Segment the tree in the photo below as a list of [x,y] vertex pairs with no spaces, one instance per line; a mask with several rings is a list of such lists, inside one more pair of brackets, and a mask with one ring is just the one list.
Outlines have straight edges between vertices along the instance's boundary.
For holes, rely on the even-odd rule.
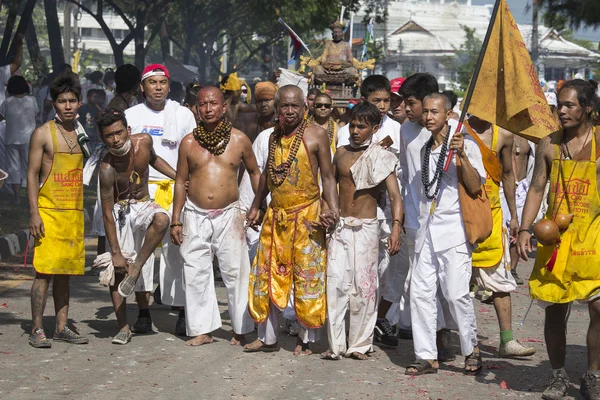
[[468,86],[478,60],[479,54],[482,46],[482,42],[479,38],[475,36],[475,30],[463,25],[461,26],[465,33],[465,40],[457,50],[455,47],[456,55],[453,57],[446,57],[442,62],[446,67],[457,74],[457,80],[462,90],[466,90]]
[[541,6],[545,7],[545,13],[544,17],[545,23],[558,29],[562,26],[568,25],[572,28],[576,29],[582,26],[588,26],[594,28],[600,27],[600,2],[597,0],[537,0]]
[[47,24],[48,33],[53,69],[56,69],[65,64],[62,42],[62,38],[58,16],[57,9],[57,0],[44,0],[44,6]]

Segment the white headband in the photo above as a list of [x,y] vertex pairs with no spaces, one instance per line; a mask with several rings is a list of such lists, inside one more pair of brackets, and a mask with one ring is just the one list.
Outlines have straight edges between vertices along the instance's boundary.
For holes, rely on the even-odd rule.
[[165,72],[161,70],[157,71],[150,71],[143,75],[141,79],[142,81],[149,77],[156,76],[167,76]]

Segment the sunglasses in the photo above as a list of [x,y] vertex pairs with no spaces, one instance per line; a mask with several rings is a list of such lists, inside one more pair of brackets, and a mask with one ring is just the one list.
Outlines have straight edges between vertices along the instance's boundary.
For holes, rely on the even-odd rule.
[[319,108],[323,108],[330,109],[332,106],[332,104],[321,103],[317,103],[313,106],[318,109]]

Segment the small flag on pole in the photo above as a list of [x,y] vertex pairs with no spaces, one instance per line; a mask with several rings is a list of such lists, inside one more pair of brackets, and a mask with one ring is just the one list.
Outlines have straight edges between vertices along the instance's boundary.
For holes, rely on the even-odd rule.
[[291,42],[292,52],[291,58],[287,63],[291,63],[299,60],[304,48],[312,57],[311,53],[306,45],[298,35],[279,17],[278,22],[282,24],[291,38]]
[[365,61],[367,54],[367,46],[370,41],[373,37],[373,25],[374,21],[371,17],[369,24],[367,26],[364,40],[364,44],[361,59],[361,61]]
[[77,75],[79,72],[79,66],[81,53],[80,49],[77,49],[74,53],[73,57],[72,72],[76,73]]

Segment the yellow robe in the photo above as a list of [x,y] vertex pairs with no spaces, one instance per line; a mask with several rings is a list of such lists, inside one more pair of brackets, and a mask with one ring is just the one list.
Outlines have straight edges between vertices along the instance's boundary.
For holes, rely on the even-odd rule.
[[[320,213],[320,190],[312,171],[310,160],[305,144],[302,142],[287,177],[280,186],[275,186],[269,176],[269,187],[272,199],[262,225],[257,253],[251,270],[249,288],[249,313],[257,323],[262,323],[267,319],[269,308],[271,302],[282,310],[286,307],[293,288],[295,310],[299,321],[308,328],[317,328],[324,325],[326,314],[326,292],[325,287],[326,265],[326,248],[324,231],[312,229],[311,222],[317,221]],[[287,159],[295,134],[290,137],[278,138],[275,154],[275,165],[279,165]]]
[[39,190],[38,201],[38,207],[40,215],[44,224],[45,234],[42,238],[36,240],[33,262],[33,266],[38,273],[49,274],[83,275],[85,266],[84,225],[83,202],[83,153],[66,153],[58,151],[57,129],[54,121],[50,121],[49,124],[54,152],[52,167],[47,179]]
[[[484,186],[489,200],[492,211],[493,223],[493,228],[492,233],[484,242],[480,243],[472,254],[472,263],[473,267],[487,268],[497,266],[500,262],[504,253],[503,240],[503,222],[499,191],[499,182],[495,182],[488,172]],[[498,138],[498,127],[494,125],[493,129],[491,149],[492,153],[496,156],[496,150]]]
[[590,160],[582,160],[578,161],[561,159],[560,150],[562,131],[556,132],[553,147],[553,159],[550,177],[550,189],[548,197],[548,209],[545,218],[552,219],[557,211],[561,214],[574,214],[573,221],[562,234],[555,263],[551,271],[546,266],[556,247],[538,244],[535,267],[530,278],[530,294],[532,298],[554,303],[566,303],[576,300],[584,300],[591,297],[600,291],[600,225],[600,204],[596,176],[596,138],[595,131],[592,135],[591,154]]

